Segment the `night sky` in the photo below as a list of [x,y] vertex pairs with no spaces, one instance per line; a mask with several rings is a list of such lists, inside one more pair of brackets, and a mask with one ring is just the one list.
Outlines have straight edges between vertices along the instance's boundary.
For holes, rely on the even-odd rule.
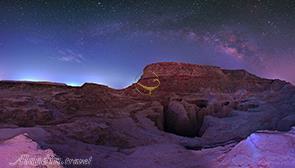
[[266,0],[197,0],[193,1],[189,0],[0,0],[0,80],[17,80],[50,81],[66,83],[72,85],[79,85],[85,82],[92,82],[104,84],[116,88],[121,88],[127,86],[137,78],[146,64],[163,61],[174,61],[221,66],[222,68],[239,69],[243,68],[257,75],[270,78],[278,78],[295,83],[295,1],[279,0],[274,1]]

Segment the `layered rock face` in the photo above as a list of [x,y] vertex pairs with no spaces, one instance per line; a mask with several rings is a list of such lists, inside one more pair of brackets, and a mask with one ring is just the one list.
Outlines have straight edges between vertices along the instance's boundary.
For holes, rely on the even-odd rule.
[[149,85],[153,85],[153,81],[149,79],[155,78],[154,72],[158,76],[161,82],[161,86],[156,93],[163,92],[190,93],[198,92],[206,90],[227,93],[232,93],[243,89],[256,92],[268,90],[275,90],[279,89],[285,85],[285,83],[281,81],[277,80],[271,80],[263,79],[251,74],[244,70],[225,70],[218,67],[202,65],[187,64],[183,63],[163,62],[165,63],[158,63],[149,65],[144,68],[143,74],[139,81],[141,83],[145,83]]
[[[129,167],[137,167],[151,164],[155,167],[200,167],[209,167],[226,151],[230,150],[239,142],[245,139],[253,133],[259,130],[273,130],[288,131],[295,123],[295,87],[285,81],[262,79],[243,70],[226,70],[216,67],[179,63],[157,63],[149,65],[145,68],[139,81],[140,85],[136,83],[125,89],[115,90],[105,86],[87,83],[80,87],[72,87],[61,84],[51,83],[18,82],[6,81],[0,82],[0,139],[4,140],[22,134],[26,133],[44,149],[51,148],[59,158],[94,158],[90,167],[121,167],[125,165]],[[285,146],[281,146],[279,150],[287,150]],[[225,166],[232,164],[224,161]],[[293,140],[293,136],[289,137]]]

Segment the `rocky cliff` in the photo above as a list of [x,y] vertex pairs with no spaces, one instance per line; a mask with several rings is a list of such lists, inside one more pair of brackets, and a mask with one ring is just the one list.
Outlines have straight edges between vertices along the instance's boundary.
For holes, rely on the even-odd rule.
[[218,67],[203,65],[188,64],[184,63],[166,62],[151,64],[145,67],[142,75],[139,81],[141,83],[145,83],[153,86],[153,82],[154,81],[150,80],[155,78],[154,72],[158,76],[161,82],[161,86],[156,93],[166,92],[185,93],[192,93],[199,92],[205,90],[209,90],[214,92],[231,93],[244,89],[248,91],[258,92],[265,91],[274,90],[278,90],[288,83],[278,80],[270,80],[261,78],[249,73],[244,70],[225,70]]
[[[91,167],[120,167],[125,164],[129,167],[136,167],[151,164],[157,167],[178,167],[182,164],[186,167],[210,167],[210,162],[215,160],[221,146],[229,146],[230,149],[253,133],[259,130],[273,130],[288,131],[295,123],[295,87],[285,81],[264,79],[242,70],[225,70],[218,67],[169,62],[152,64],[147,66],[138,82],[122,90],[116,90],[100,85],[87,83],[80,87],[72,87],[62,84],[50,83],[20,82],[4,81],[0,82],[0,136],[2,140],[11,138],[20,134],[26,133],[43,148],[51,148],[56,155],[62,158],[86,158],[93,157]],[[205,160],[209,162],[201,162],[200,159],[206,157],[199,152],[205,151],[212,151],[212,157],[208,156]],[[146,86],[153,89],[149,90],[141,86]],[[150,156],[149,152],[154,152],[154,156]]]

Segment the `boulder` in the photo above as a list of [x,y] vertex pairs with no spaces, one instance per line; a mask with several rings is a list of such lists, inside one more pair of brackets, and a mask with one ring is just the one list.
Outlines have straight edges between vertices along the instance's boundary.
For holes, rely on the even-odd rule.
[[198,119],[196,106],[190,104],[177,101],[173,101],[171,102],[170,102],[165,113],[165,127],[168,132],[170,132],[174,133],[178,135],[187,136],[196,136],[198,133],[198,126],[197,128]]

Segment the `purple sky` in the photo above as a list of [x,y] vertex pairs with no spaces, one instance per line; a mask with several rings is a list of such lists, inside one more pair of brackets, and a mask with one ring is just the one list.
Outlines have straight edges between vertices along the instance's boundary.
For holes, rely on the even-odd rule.
[[175,61],[219,66],[223,68],[238,69],[242,68],[263,77],[283,79],[295,83],[295,47],[295,2],[285,0],[281,1],[243,1],[229,0],[225,1],[219,0],[198,1],[162,0],[143,0],[139,1],[133,0],[94,0],[77,1],[63,0],[26,0],[22,1],[16,0],[1,0],[0,5],[0,80],[32,80],[37,81],[41,80],[61,82],[73,85],[79,85],[85,82],[92,82],[104,84],[117,88],[125,87],[135,80],[140,74],[145,65],[156,62],[165,61]]

